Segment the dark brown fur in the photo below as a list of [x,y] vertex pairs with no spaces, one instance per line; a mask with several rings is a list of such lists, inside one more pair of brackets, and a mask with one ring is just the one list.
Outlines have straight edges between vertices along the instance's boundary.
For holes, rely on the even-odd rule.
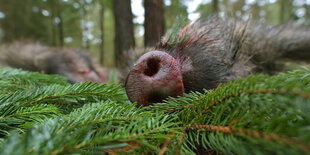
[[[294,29],[287,25],[272,27],[261,25],[257,23],[239,21],[234,19],[223,19],[216,17],[205,20],[199,20],[184,27],[176,35],[166,35],[160,44],[152,51],[160,51],[165,52],[172,56],[180,65],[183,80],[184,92],[197,91],[201,91],[204,89],[211,89],[216,87],[221,83],[225,83],[232,80],[232,81],[239,77],[245,77],[251,74],[264,71],[268,63],[272,62],[278,57],[286,53],[303,52],[310,53],[310,30]],[[153,87],[151,83],[143,82],[144,86],[131,85],[133,84],[126,85],[126,90],[130,90],[129,98],[139,98],[144,101],[150,96],[135,96],[141,94],[152,94],[151,90],[145,93],[136,88],[143,88]],[[136,80],[140,77],[137,70],[133,70],[128,74]],[[172,93],[171,90],[176,88],[169,88],[162,86],[162,91]],[[132,69],[136,69],[140,66],[144,66],[145,61],[138,59],[139,65]],[[142,93],[132,93],[135,90]],[[165,67],[158,70],[167,70]],[[148,105],[145,102],[140,104]],[[142,74],[142,79],[145,79]]]
[[186,92],[193,91],[202,91],[203,88],[208,89],[215,88],[220,83],[224,83],[230,80],[234,80],[239,77],[245,77],[251,74],[264,71],[266,64],[273,61],[284,53],[290,53],[299,51],[310,52],[310,31],[294,29],[287,25],[272,27],[261,25],[257,23],[243,22],[232,19],[222,19],[215,17],[208,20],[200,20],[186,26],[180,30],[178,37],[182,41],[177,43],[169,43],[170,38],[167,35],[156,49],[166,52],[178,59],[182,62],[182,70],[184,87]]

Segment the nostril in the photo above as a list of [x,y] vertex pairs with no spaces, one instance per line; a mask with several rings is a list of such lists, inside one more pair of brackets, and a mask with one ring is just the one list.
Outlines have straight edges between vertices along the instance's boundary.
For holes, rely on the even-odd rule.
[[156,58],[149,58],[147,61],[147,66],[145,70],[144,68],[144,74],[148,76],[152,76],[156,74],[159,70],[160,66],[160,59]]

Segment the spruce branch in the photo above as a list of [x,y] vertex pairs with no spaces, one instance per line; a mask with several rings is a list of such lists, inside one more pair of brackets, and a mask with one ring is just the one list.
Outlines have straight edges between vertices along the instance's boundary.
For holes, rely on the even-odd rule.
[[[9,131],[14,129],[23,132],[23,129],[30,126],[34,122],[43,122],[47,118],[51,118],[62,115],[69,112],[75,108],[83,105],[84,104],[101,101],[110,100],[128,103],[126,96],[124,94],[124,90],[118,86],[88,82],[71,85],[66,82],[66,79],[59,76],[41,74],[12,69],[5,68],[0,70],[0,79],[2,77],[3,87],[6,87],[5,83],[9,83],[9,88],[17,86],[18,89],[14,89],[0,93],[0,123],[0,133],[0,137],[7,135]],[[49,81],[54,82],[56,83],[50,83]]]
[[77,153],[84,154],[121,153],[134,154],[155,152],[161,154],[194,154],[213,153],[236,154],[310,154],[310,69],[304,68],[276,76],[254,75],[225,84],[221,85],[215,90],[207,90],[203,93],[193,92],[177,98],[169,98],[162,103],[158,103],[148,107],[138,107],[134,104],[129,104],[123,89],[115,85],[90,83],[82,83],[73,85],[67,84],[44,84],[40,86],[33,85],[29,82],[16,82],[22,88],[0,94],[0,132],[2,136],[0,140],[0,148],[1,154],[70,154]]
[[[62,119],[47,119],[45,124],[37,125],[30,129],[21,137],[19,137],[14,134],[6,141],[2,151],[3,154],[23,154],[23,152],[38,154],[52,154],[75,153],[82,151],[93,150],[101,151],[108,150],[113,146],[114,148],[125,146],[120,144],[134,142],[138,143],[141,151],[146,149],[159,150],[154,142],[164,141],[167,137],[168,133],[173,133],[178,131],[177,124],[169,116],[162,113],[153,113],[145,112],[141,109],[137,109],[135,105],[119,104],[109,101],[103,103],[87,104],[69,114],[62,117]],[[126,120],[118,119],[134,115],[140,116],[139,119],[130,119]],[[115,119],[102,119],[107,117]],[[17,146],[20,149],[16,149]]]

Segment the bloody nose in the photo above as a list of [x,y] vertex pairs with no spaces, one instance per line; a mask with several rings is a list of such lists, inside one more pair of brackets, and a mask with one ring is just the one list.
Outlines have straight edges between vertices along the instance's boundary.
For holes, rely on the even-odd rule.
[[174,58],[166,52],[158,51],[152,51],[145,54],[139,58],[137,62],[134,66],[130,71],[127,77],[126,84],[126,91],[129,98],[132,102],[136,102],[141,105],[147,106],[153,103],[160,102],[169,96],[173,97],[182,96],[184,92],[183,83],[182,79],[181,66],[179,62]]

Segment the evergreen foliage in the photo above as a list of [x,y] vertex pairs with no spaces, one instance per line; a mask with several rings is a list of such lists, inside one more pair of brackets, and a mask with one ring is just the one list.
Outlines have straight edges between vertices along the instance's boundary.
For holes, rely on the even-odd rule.
[[274,76],[261,75],[254,75],[220,86],[214,90],[207,90],[203,93],[193,92],[178,98],[170,98],[165,101],[148,107],[137,107],[136,104],[131,104],[126,97],[124,89],[115,85],[84,82],[73,85],[66,83],[66,79],[59,76],[34,73],[13,69],[0,69],[0,88],[0,154],[106,154],[110,153],[143,154],[153,153],[160,154],[200,154],[213,153],[236,154],[310,154],[310,69],[305,68]]

